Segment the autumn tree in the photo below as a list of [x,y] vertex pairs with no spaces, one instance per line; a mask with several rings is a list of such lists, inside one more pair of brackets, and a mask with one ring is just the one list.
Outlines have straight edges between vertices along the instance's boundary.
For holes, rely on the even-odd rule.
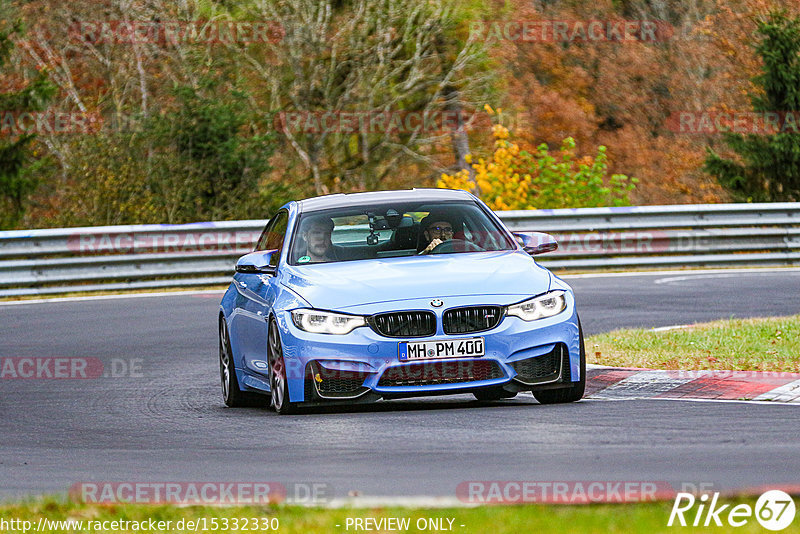
[[[499,123],[493,126],[494,152],[486,158],[468,155],[467,159],[473,170],[474,182],[466,169],[453,174],[442,174],[437,185],[442,188],[467,190],[479,196],[494,210],[522,210],[546,208],[568,208],[630,205],[629,193],[635,189],[637,179],[618,174],[608,175],[606,147],[598,147],[596,156],[576,157],[574,139],[569,137],[563,140],[558,152],[553,155],[546,144],[539,145],[533,154],[523,149],[514,141],[508,128]],[[493,110],[487,106],[487,112],[494,114]]]
[[181,188],[185,197],[173,207],[202,220],[217,220],[235,217],[264,218],[287,200],[286,195],[275,194],[288,189],[280,184],[272,184],[270,188],[262,183],[271,169],[270,159],[275,149],[275,134],[270,123],[257,114],[254,118],[247,112],[246,93],[234,91],[226,98],[219,98],[213,80],[208,80],[206,91],[185,86],[176,88],[177,105],[175,109],[151,121],[151,127],[157,141],[158,161],[167,160],[161,167],[166,173],[153,182],[153,189],[163,201],[171,197],[169,192],[159,190],[175,175],[187,185]]
[[[256,74],[283,115],[276,126],[303,165],[305,175],[317,194],[335,190],[366,190],[385,187],[403,163],[419,162],[440,172],[452,165],[452,157],[445,166],[433,153],[433,146],[450,142],[460,161],[468,151],[468,141],[462,125],[456,124],[439,129],[395,127],[391,121],[413,114],[419,117],[434,117],[446,111],[459,115],[464,109],[475,108],[485,97],[483,76],[476,72],[476,66],[484,54],[482,44],[474,41],[459,42],[453,33],[458,25],[454,13],[457,3],[449,0],[356,0],[345,2],[330,0],[259,0],[254,3],[254,18],[277,21],[285,32],[284,38],[258,55],[245,51],[242,64]],[[335,123],[332,127],[325,127],[321,119],[330,116]],[[355,118],[345,124],[337,118],[349,113]]]
[[[31,170],[30,145],[36,133],[20,130],[21,123],[16,120],[20,113],[42,111],[55,90],[41,73],[29,81],[14,89],[0,87],[0,228],[12,228],[21,220],[25,212],[28,197],[36,187],[37,181]],[[12,14],[4,1],[0,1],[0,69],[4,69],[8,62],[14,46],[13,37],[22,34],[22,25],[19,21],[9,22],[9,18]]]
[[[512,0],[510,19],[537,22],[558,21],[601,21],[608,24],[621,24],[627,21],[658,21],[660,25],[654,39],[631,40],[599,39],[501,39],[492,47],[492,55],[498,59],[497,69],[507,88],[501,101],[521,147],[533,151],[543,142],[555,151],[566,137],[572,137],[581,153],[593,152],[599,145],[608,146],[609,172],[637,176],[641,182],[631,194],[631,201],[638,204],[659,204],[693,202],[719,202],[725,197],[722,188],[701,170],[706,139],[674,134],[664,124],[672,114],[687,109],[707,109],[718,102],[716,98],[733,93],[714,89],[720,85],[717,72],[728,57],[710,45],[712,37],[697,32],[704,20],[717,12],[721,4],[737,4],[740,0],[666,0],[657,2],[642,0],[578,2],[569,0],[542,1]],[[736,72],[726,70],[718,75],[735,78]],[[713,28],[730,36],[730,28]]]
[[[82,0],[66,3],[55,0],[36,0],[25,7],[28,17],[47,12],[41,23],[34,25],[21,53],[29,64],[45,71],[59,91],[54,105],[65,111],[94,113],[102,116],[101,127],[90,135],[41,137],[55,163],[42,173],[51,184],[50,197],[57,197],[55,225],[126,224],[141,222],[177,223],[213,219],[261,218],[297,193],[270,173],[275,144],[269,110],[252,96],[252,85],[238,74],[235,56],[252,43],[240,40],[225,44],[215,29],[235,22],[235,12],[215,3],[175,3],[162,0],[104,2],[103,17],[97,15],[97,2]],[[113,29],[117,21],[152,23],[157,31],[141,39],[127,39],[122,31],[105,33],[98,28],[105,22]],[[172,39],[157,21],[175,21],[179,28]]]
[[[464,187],[475,191],[486,176],[499,205],[551,203],[546,196],[515,198],[515,175],[536,177],[539,189],[561,181],[592,184],[591,204],[625,202],[652,204],[721,202],[732,197],[703,167],[709,142],[723,160],[746,164],[727,144],[704,134],[686,135],[669,127],[669,118],[680,112],[725,112],[747,108],[762,61],[755,50],[757,19],[781,4],[795,17],[800,7],[784,0],[514,0],[242,0],[237,2],[146,0],[30,0],[14,3],[16,16],[0,15],[0,21],[23,20],[25,38],[4,41],[0,94],[12,95],[34,86],[43,75],[55,88],[48,109],[101,116],[102,127],[87,135],[38,134],[35,138],[0,136],[0,145],[22,147],[4,168],[22,164],[20,173],[3,174],[4,185],[27,209],[21,213],[8,196],[0,196],[2,216],[14,218],[16,226],[60,226],[258,217],[287,199],[319,193],[435,185],[441,175],[464,177]],[[559,39],[528,41],[493,33],[474,37],[475,22],[600,21],[618,25],[628,21],[663,21],[668,31],[654,41]],[[174,24],[203,31],[221,24],[262,21],[272,23],[270,39],[227,42],[211,39],[130,39],[97,31],[97,24],[113,23]],[[499,155],[483,105],[501,107],[517,148],[531,156],[508,175],[487,168]],[[371,129],[369,117],[449,114],[458,120],[432,129]],[[291,113],[318,119],[323,113],[359,115],[367,120],[331,128],[292,128]],[[637,188],[606,196],[615,174],[639,177]],[[557,168],[547,158],[568,155],[572,166]],[[549,168],[542,177],[530,171],[534,160]],[[485,169],[476,158],[467,163],[468,153],[485,157]],[[6,21],[3,35],[11,35],[14,25]],[[559,188],[550,188],[557,203]]]
[[704,168],[714,176],[739,199],[750,201],[800,201],[800,125],[798,121],[800,109],[800,18],[791,18],[780,12],[774,12],[758,23],[758,30],[761,40],[755,49],[763,61],[762,72],[754,80],[758,91],[751,94],[752,109],[759,115],[774,114],[776,118],[774,131],[763,133],[743,133],[726,132],[723,139],[739,156],[738,160],[723,158],[710,147]]

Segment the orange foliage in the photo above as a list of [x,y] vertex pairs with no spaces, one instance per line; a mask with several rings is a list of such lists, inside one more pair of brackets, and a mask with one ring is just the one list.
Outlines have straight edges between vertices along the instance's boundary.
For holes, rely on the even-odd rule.
[[[753,88],[750,79],[758,73],[759,63],[754,51],[755,18],[782,4],[775,0],[716,0],[712,2],[689,1],[669,3],[673,36],[662,42],[581,42],[563,43],[499,41],[493,51],[502,71],[500,77],[508,82],[504,107],[516,117],[514,128],[522,147],[529,148],[544,142],[554,149],[567,135],[574,138],[580,151],[599,145],[607,145],[610,172],[636,176],[641,180],[631,199],[638,204],[726,202],[726,192],[701,170],[707,144],[715,140],[700,136],[691,136],[670,131],[665,124],[670,115],[681,111],[746,110],[750,104],[746,94]],[[659,19],[658,13],[625,13],[610,0],[599,0],[591,3],[555,2],[539,6],[527,0],[510,1],[514,21]]]

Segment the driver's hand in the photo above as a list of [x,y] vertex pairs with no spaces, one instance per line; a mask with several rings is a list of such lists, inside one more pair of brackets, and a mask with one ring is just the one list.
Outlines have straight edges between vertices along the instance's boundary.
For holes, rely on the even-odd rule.
[[427,254],[437,246],[443,242],[442,240],[438,238],[434,238],[431,242],[421,253],[422,254]]

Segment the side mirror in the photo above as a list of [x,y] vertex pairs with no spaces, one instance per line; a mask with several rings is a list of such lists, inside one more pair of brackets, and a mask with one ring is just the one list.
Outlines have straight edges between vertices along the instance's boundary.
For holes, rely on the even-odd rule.
[[539,232],[534,232],[516,233],[515,231],[514,236],[525,252],[532,256],[557,250],[558,244],[555,238],[550,234]]
[[256,251],[243,256],[237,261],[235,268],[236,272],[248,274],[275,274],[276,270],[276,266],[270,266],[270,262],[274,254],[279,254],[278,250],[270,250],[268,251]]

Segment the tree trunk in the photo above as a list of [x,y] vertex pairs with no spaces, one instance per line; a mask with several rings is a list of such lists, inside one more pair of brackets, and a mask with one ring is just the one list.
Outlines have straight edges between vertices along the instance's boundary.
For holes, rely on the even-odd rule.
[[464,123],[464,114],[459,91],[455,87],[449,86],[445,88],[444,95],[446,101],[445,108],[447,119],[456,118],[455,126],[451,129],[450,134],[457,167],[461,170],[466,170],[469,174],[470,180],[475,184],[475,172],[471,165],[467,164],[466,157],[470,152],[469,142]]

